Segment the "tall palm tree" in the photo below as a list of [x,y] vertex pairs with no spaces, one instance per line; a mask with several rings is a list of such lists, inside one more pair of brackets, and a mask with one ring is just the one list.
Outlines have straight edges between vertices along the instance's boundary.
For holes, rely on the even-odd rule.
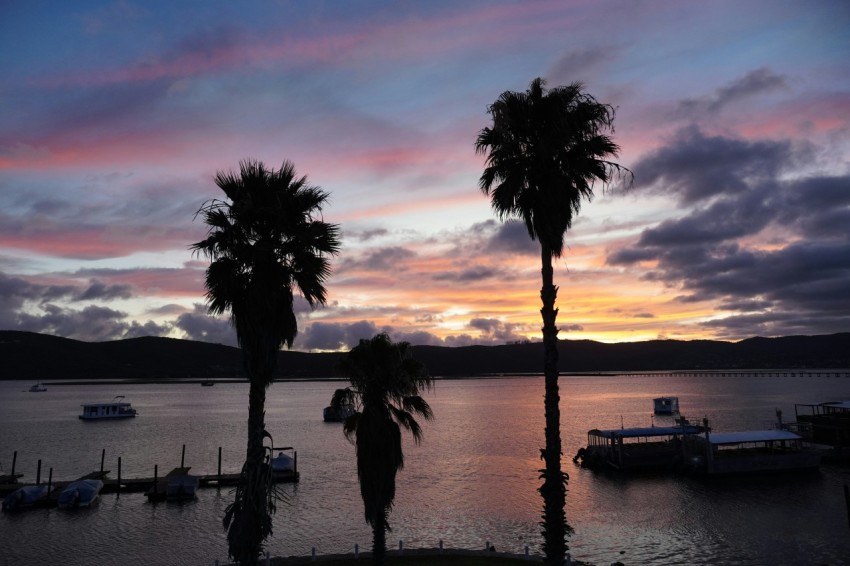
[[190,247],[212,261],[206,271],[205,287],[209,313],[219,315],[229,312],[243,356],[244,370],[250,383],[247,450],[234,501],[226,510],[223,523],[228,532],[229,556],[241,564],[255,564],[261,554],[263,541],[272,533],[272,515],[275,510],[275,498],[269,461],[270,449],[264,440],[271,437],[265,428],[264,413],[266,390],[273,380],[279,350],[284,343],[290,348],[297,333],[297,324],[293,309],[294,292],[298,291],[312,307],[326,302],[324,282],[330,274],[329,257],[339,252],[339,227],[324,222],[320,215],[328,195],[319,188],[308,184],[306,177],[298,177],[291,162],[285,161],[279,170],[269,169],[259,160],[240,161],[240,172],[218,172],[214,181],[226,196],[226,200],[210,199],[198,211],[209,228],[208,237]]
[[396,473],[403,468],[404,460],[401,437],[401,427],[411,432],[416,444],[422,440],[422,430],[415,416],[430,420],[433,416],[430,406],[419,394],[424,390],[430,389],[433,383],[424,365],[413,357],[409,343],[403,342],[393,343],[387,334],[381,333],[370,339],[361,339],[341,363],[341,369],[350,379],[351,387],[336,391],[331,405],[336,408],[351,402],[358,410],[344,422],[344,433],[349,440],[353,435],[356,448],[357,469],[366,520],[373,528],[373,564],[384,565],[386,549],[386,531],[391,530],[388,521],[388,514],[394,503]]
[[607,185],[616,174],[631,172],[607,159],[618,154],[619,148],[606,133],[613,132],[614,107],[601,103],[585,92],[581,83],[545,90],[545,80],[536,77],[526,92],[505,91],[488,109],[494,124],[481,130],[475,143],[476,153],[486,154],[486,165],[479,181],[480,189],[490,197],[493,210],[501,219],[518,218],[524,222],[530,237],[540,242],[542,267],[541,312],[543,324],[545,390],[545,448],[540,451],[546,467],[540,471],[543,483],[539,490],[544,500],[543,523],[544,549],[548,565],[562,565],[567,548],[566,537],[569,529],[564,508],[568,476],[562,471],[558,374],[558,345],[555,303],[558,289],[553,283],[552,257],[561,257],[564,247],[564,237],[583,200],[592,198],[595,181]]

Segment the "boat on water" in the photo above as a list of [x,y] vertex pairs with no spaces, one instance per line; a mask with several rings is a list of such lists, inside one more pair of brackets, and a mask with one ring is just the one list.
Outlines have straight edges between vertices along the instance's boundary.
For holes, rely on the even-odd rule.
[[714,476],[720,475],[813,470],[819,468],[823,454],[819,451],[805,446],[801,436],[788,430],[773,429],[765,430],[741,431],[720,433],[705,431],[704,435],[696,438],[693,447],[695,451],[689,462],[689,467],[698,472]]
[[200,480],[198,476],[187,474],[177,475],[168,477],[165,492],[165,496],[167,500],[190,500],[196,498],[196,492],[199,486]]
[[586,448],[580,448],[573,461],[589,468],[609,467],[620,470],[655,469],[674,469],[681,467],[687,455],[686,444],[705,430],[704,426],[692,424],[682,418],[676,426],[664,426],[640,427],[600,430],[595,428],[587,433],[588,443]]
[[28,391],[31,392],[46,392],[47,388],[42,385],[40,381],[30,387]]
[[679,401],[678,397],[665,396],[653,399],[654,413],[660,415],[674,415],[679,414]]
[[799,434],[812,443],[827,445],[846,452],[850,452],[850,400],[834,401],[817,404],[795,404],[796,421],[795,426]]
[[96,479],[81,479],[71,483],[60,492],[57,502],[59,509],[78,508],[84,508],[89,507],[96,502],[103,487],[103,481]]
[[326,422],[343,422],[349,417],[354,414],[356,410],[354,404],[350,401],[349,389],[337,389],[334,394],[334,398],[338,397],[343,400],[336,408],[333,402],[328,406],[323,409],[323,420]]
[[[275,481],[297,480],[298,476],[297,465],[297,452],[295,452],[293,447],[284,447],[280,448],[272,448],[273,451],[278,450],[278,455],[270,459],[270,463]],[[289,451],[290,453],[284,452]]]
[[47,486],[40,484],[21,487],[9,494],[3,499],[2,506],[2,510],[9,512],[22,510],[33,506],[45,497],[48,491]]
[[112,402],[100,403],[82,404],[83,412],[78,418],[85,420],[93,420],[116,419],[136,417],[137,413],[136,409],[133,409],[131,403],[123,401],[124,397],[122,394],[114,398]]
[[201,386],[208,387],[210,387],[215,385],[215,382],[212,380],[205,380],[201,382]]

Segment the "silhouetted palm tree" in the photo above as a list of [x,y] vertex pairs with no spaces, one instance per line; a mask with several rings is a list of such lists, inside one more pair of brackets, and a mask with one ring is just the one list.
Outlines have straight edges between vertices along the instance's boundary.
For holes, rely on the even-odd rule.
[[390,530],[388,518],[395,496],[395,481],[397,472],[402,469],[404,462],[401,439],[401,427],[410,431],[418,444],[422,437],[422,430],[414,416],[419,415],[427,420],[433,417],[430,405],[419,395],[423,390],[430,389],[432,381],[423,364],[412,357],[410,345],[406,342],[393,343],[387,334],[382,333],[369,340],[363,339],[348,354],[341,364],[341,368],[350,380],[352,387],[336,391],[331,406],[338,408],[347,403],[353,403],[358,410],[344,422],[344,431],[347,438],[355,437],[358,476],[366,520],[373,528],[373,562],[377,565],[384,564],[386,549],[386,531]]
[[537,77],[526,92],[505,91],[488,109],[494,124],[480,131],[475,145],[476,153],[487,153],[486,165],[478,183],[482,191],[490,196],[492,208],[501,219],[522,218],[531,238],[540,241],[542,265],[542,304],[545,387],[545,448],[541,450],[541,457],[545,462],[545,469],[540,470],[543,481],[540,491],[544,501],[543,524],[544,550],[548,564],[561,565],[564,560],[568,527],[564,510],[567,476],[561,469],[561,453],[557,334],[555,305],[557,290],[553,283],[552,257],[561,257],[564,246],[564,237],[580,207],[583,198],[591,199],[595,182],[610,183],[612,175],[630,171],[607,159],[618,154],[619,148],[605,132],[613,131],[614,107],[596,102],[595,98],[584,92],[582,83],[545,90],[545,81]]
[[284,343],[290,348],[297,333],[297,324],[293,309],[294,291],[299,291],[311,306],[326,303],[326,291],[323,284],[330,272],[329,257],[339,252],[338,226],[324,222],[320,216],[328,195],[317,187],[307,184],[306,177],[297,177],[292,163],[285,161],[279,170],[267,169],[261,161],[248,160],[240,162],[240,173],[218,172],[215,181],[226,196],[226,200],[213,199],[205,203],[198,212],[209,227],[208,237],[190,247],[211,260],[205,282],[209,313],[219,315],[229,311],[243,355],[244,368],[250,384],[247,450],[234,501],[226,510],[223,523],[228,532],[229,556],[241,564],[255,564],[261,554],[263,541],[272,533],[272,515],[275,510],[275,495],[269,461],[270,447],[265,445],[265,438],[271,438],[265,428],[264,413],[266,389],[273,380],[279,350]]

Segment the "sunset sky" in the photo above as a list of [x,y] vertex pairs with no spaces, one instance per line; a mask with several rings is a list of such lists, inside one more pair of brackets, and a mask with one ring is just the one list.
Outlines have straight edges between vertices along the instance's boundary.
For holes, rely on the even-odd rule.
[[613,342],[655,339],[717,339],[850,332],[850,2],[836,1],[411,1],[32,1],[0,4],[0,329],[33,331],[89,341],[156,335],[236,344],[229,322],[206,315],[203,281],[206,262],[188,250],[207,230],[195,213],[207,199],[224,196],[212,181],[217,170],[237,169],[241,159],[256,158],[277,169],[285,159],[331,196],[323,218],[341,227],[343,246],[328,283],[328,306],[312,311],[300,299],[298,350],[345,349],[380,331],[414,344],[465,345],[540,339],[540,250],[520,224],[499,222],[477,185],[485,160],[473,151],[477,131],[491,123],[486,108],[505,90],[523,90],[539,75],[552,87],[580,80],[599,101],[615,105],[619,162],[636,174],[632,188],[613,187],[585,203],[566,239],[566,254],[555,262],[561,338]]

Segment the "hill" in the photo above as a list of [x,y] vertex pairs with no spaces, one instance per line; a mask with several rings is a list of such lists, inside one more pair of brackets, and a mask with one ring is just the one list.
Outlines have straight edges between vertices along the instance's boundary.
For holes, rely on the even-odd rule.
[[[239,349],[218,344],[158,337],[147,337],[107,342],[91,343],[48,335],[15,331],[0,331],[0,379],[44,380],[49,379],[153,379],[241,377],[241,353]],[[749,339],[737,342],[656,340],[643,342],[608,344],[586,340],[564,340],[559,343],[562,372],[654,371],[708,369],[850,368],[850,332],[831,335]],[[542,372],[543,343],[489,346],[447,347],[416,346],[413,351],[434,376],[475,376],[479,375]],[[335,367],[344,353],[312,353],[280,351],[278,378],[317,378],[338,376]]]

